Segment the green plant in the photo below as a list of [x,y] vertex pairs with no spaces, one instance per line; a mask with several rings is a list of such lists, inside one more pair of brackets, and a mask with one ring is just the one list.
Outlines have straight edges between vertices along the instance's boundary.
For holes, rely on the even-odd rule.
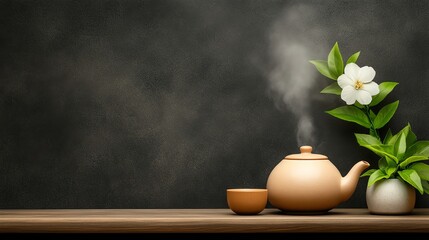
[[346,121],[355,123],[367,129],[369,134],[355,133],[356,140],[359,145],[370,150],[379,157],[378,164],[378,168],[369,170],[363,173],[361,177],[369,176],[368,187],[382,179],[397,178],[409,184],[416,189],[422,194],[429,194],[429,165],[422,162],[429,159],[429,141],[418,140],[409,123],[401,130],[394,135],[390,129],[386,131],[384,138],[380,138],[380,133],[394,115],[399,105],[399,100],[392,102],[381,107],[381,103],[387,96],[399,84],[396,82],[382,82],[378,84],[374,82],[375,72],[373,68],[367,66],[360,68],[356,63],[361,52],[356,52],[347,59],[345,67],[338,43],[335,43],[328,56],[327,61],[321,60],[314,60],[310,61],[322,75],[334,81],[320,92],[326,94],[331,94],[339,96],[346,102],[346,106],[339,107],[325,112],[334,117]]

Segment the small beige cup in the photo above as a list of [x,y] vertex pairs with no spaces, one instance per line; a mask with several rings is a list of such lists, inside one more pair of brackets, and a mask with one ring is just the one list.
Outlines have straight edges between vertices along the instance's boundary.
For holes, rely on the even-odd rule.
[[243,189],[227,189],[227,199],[228,205],[231,210],[237,214],[242,215],[254,215],[258,214],[265,209],[267,202],[268,194],[267,189],[265,189],[241,188]]

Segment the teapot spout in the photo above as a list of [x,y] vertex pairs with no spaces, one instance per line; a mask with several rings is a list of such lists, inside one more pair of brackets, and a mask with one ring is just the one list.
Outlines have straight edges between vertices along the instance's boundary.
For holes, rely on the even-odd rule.
[[363,161],[359,161],[361,162],[356,163],[350,170],[346,176],[341,179],[341,197],[343,202],[347,200],[351,197],[355,190],[359,179],[361,174],[364,170],[370,166],[369,162]]

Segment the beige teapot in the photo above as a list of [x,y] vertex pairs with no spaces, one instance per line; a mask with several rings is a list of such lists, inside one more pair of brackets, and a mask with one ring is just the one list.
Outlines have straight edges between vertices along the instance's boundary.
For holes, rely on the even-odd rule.
[[369,163],[365,161],[361,161],[355,164],[346,176],[342,177],[341,173],[337,169],[326,156],[319,154],[312,154],[312,146],[302,146],[300,149],[301,153],[289,155],[276,166],[269,175],[267,183],[268,197],[269,202],[272,206],[277,208],[286,212],[326,212],[350,198],[354,192],[361,174],[365,169],[369,167]]

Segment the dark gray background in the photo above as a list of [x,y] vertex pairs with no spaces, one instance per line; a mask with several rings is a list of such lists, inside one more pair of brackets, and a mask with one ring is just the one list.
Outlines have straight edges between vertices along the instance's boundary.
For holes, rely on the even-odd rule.
[[[357,145],[352,133],[366,130],[329,116],[324,111],[345,104],[338,97],[318,93],[330,81],[319,74],[307,61],[313,59],[325,59],[331,46],[337,41],[345,57],[362,50],[358,64],[373,66],[377,73],[375,81],[396,81],[400,83],[383,104],[399,99],[400,106],[390,125],[395,132],[410,122],[419,139],[428,139],[429,93],[429,1],[287,1],[253,0],[231,1],[214,0],[108,1],[78,1],[54,0],[44,1],[0,0],[0,208],[210,208],[227,207],[225,189],[247,187],[264,188],[270,171],[287,155],[297,152],[301,144],[312,144],[317,152],[327,155],[344,176],[357,161],[364,159],[376,166],[376,156]],[[366,207],[365,196],[367,178],[361,178],[353,197],[339,207]],[[417,207],[429,207],[429,197],[418,195]]]

